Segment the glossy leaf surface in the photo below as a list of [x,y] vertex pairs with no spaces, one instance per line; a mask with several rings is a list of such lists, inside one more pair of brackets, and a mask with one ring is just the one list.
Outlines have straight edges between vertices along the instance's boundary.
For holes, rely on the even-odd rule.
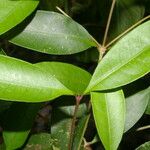
[[127,98],[126,99],[126,119],[125,128],[125,132],[131,128],[141,117],[144,113],[149,101],[150,97],[150,88],[148,88],[146,89],[141,91]]
[[27,138],[32,126],[37,113],[40,108],[41,104],[40,103],[36,104],[18,103],[14,103],[5,114],[4,117],[4,121],[3,130],[4,128],[3,135],[4,141],[7,149],[12,150],[10,149],[15,149],[19,148],[23,145]]
[[71,54],[83,51],[89,48],[89,47],[96,46],[96,45],[91,36],[83,27],[74,21],[70,18],[58,13],[45,11],[38,11],[35,16],[33,20],[31,22],[25,29],[25,30],[11,40],[11,42],[22,47],[25,47],[29,49],[45,53],[52,54],[56,54],[60,55],[63,54]]
[[49,74],[54,76],[56,78],[64,85],[69,89],[76,95],[78,95],[83,94],[83,93],[88,85],[91,78],[91,75],[86,71],[76,66],[70,64],[57,62],[44,62],[36,64],[37,67],[39,67]]
[[94,118],[96,125],[97,130],[100,138],[106,150],[116,150],[121,140],[123,134],[125,119],[125,102],[123,93],[120,89],[120,91],[111,92],[107,93],[103,93],[93,92],[91,94],[91,99],[93,112]]
[[28,16],[30,15],[37,6],[39,2],[37,1],[30,0],[26,1],[22,0],[21,1],[15,0],[16,1],[12,0],[0,0],[0,35],[6,32],[21,22]]
[[71,94],[73,93],[69,90],[59,82],[56,78],[33,65],[29,63],[13,58],[1,55],[0,56],[0,90],[0,99],[16,101],[32,102],[36,102],[47,101],[64,94],[64,95]]
[[91,80],[90,84],[87,90],[85,91],[103,90],[110,89],[122,86],[134,81],[135,80],[145,75],[146,74],[150,71],[150,63],[149,59],[150,55],[150,21],[147,21],[147,22],[141,25],[129,33],[114,45],[99,64],[98,65]]

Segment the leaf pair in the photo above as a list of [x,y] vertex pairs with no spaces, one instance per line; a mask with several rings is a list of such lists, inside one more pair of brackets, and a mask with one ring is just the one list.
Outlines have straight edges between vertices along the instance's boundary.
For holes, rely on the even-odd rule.
[[0,87],[1,89],[0,94],[0,98],[6,100],[16,101],[27,102],[39,102],[51,100],[59,96],[64,95],[79,95],[83,93],[89,82],[91,77],[91,75],[87,72],[75,66],[63,63],[51,62],[39,63],[34,65],[14,58],[11,58],[7,56],[0,55],[0,69],[1,67],[0,76]]
[[[112,47],[103,59],[98,65],[93,75],[88,87],[84,93],[87,93],[91,91],[99,90],[103,90],[116,88],[127,84],[145,75],[150,71],[149,67],[150,63],[149,59],[150,53],[150,21],[148,21],[141,25],[129,33]],[[38,11],[34,18],[28,26],[19,34],[10,40],[13,43],[20,46],[28,48],[32,50],[38,51],[50,54],[58,54],[56,55],[65,54],[71,54],[79,52],[85,50],[90,47],[94,46],[98,46],[93,38],[85,29],[75,22],[70,18],[54,12]]]

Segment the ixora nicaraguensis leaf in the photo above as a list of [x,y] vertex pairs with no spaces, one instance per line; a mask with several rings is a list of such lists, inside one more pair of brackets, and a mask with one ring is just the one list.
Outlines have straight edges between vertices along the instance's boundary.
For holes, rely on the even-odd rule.
[[144,113],[150,99],[150,87],[146,89],[139,92],[135,94],[130,96],[131,97],[126,98],[126,119],[125,128],[124,132],[125,132],[131,128],[141,117]]
[[4,119],[2,123],[3,129],[3,136],[6,147],[6,149],[11,150],[13,150],[19,148],[23,145],[27,138],[32,126],[34,122],[34,120],[38,111],[42,105],[41,103],[13,103],[10,107],[5,113],[3,116]]
[[37,6],[39,2],[34,0],[27,0],[29,1],[21,0],[0,0],[0,35],[6,32],[21,22],[28,16],[30,15]]
[[103,90],[110,89],[122,86],[134,81],[135,80],[143,76],[149,72],[150,70],[150,63],[149,59],[150,57],[150,21],[146,21],[148,22],[144,23],[129,33],[114,45],[98,65],[91,80],[86,92],[99,90]]
[[63,85],[53,76],[47,73],[34,65],[31,64],[17,59],[6,56],[0,55],[0,99],[7,100],[15,101],[28,102],[38,102],[47,101],[55,98],[61,95],[72,95],[73,93]]
[[96,44],[90,34],[80,25],[71,19],[71,18],[55,12],[43,11],[37,11],[36,15],[35,16],[31,22],[21,33],[10,40],[12,43],[29,49],[45,53],[51,54],[55,54],[59,55],[64,54],[71,54],[80,52],[85,50],[89,48],[89,47],[96,46]]
[[35,64],[38,68],[39,67],[45,71],[49,74],[54,76],[64,85],[74,93],[74,95],[79,95],[83,94],[83,93],[87,87],[91,78],[91,74],[86,71],[76,66],[70,64],[57,62],[44,62]]
[[121,140],[123,134],[125,121],[125,101],[124,96],[122,90],[120,90],[118,91],[111,92],[105,93],[95,92],[91,92],[91,99],[93,112],[94,118],[96,125],[97,130],[100,138],[106,150],[116,150]]

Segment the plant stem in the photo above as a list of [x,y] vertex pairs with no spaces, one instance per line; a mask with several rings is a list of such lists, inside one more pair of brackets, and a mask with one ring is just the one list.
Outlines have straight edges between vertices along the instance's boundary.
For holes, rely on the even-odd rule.
[[56,9],[61,12],[61,13],[67,17],[69,17],[69,18],[71,17],[60,8],[61,7],[56,6]]
[[113,12],[115,6],[116,0],[113,0],[112,2],[111,9],[110,10],[108,19],[105,31],[104,36],[103,42],[102,46],[105,47],[106,42],[109,28],[112,16]]
[[150,129],[150,125],[146,125],[148,126],[144,126],[137,129],[136,131],[140,131],[148,129]]
[[75,106],[74,113],[72,121],[70,133],[70,137],[68,146],[68,150],[71,150],[72,148],[73,138],[74,136],[75,126],[77,114],[81,99],[84,97],[82,96],[77,96],[75,97],[76,99],[76,105]]
[[136,23],[126,30],[121,34],[118,36],[105,46],[107,48],[110,46],[123,36],[130,31],[140,24],[146,20],[150,18],[150,15],[146,17]]

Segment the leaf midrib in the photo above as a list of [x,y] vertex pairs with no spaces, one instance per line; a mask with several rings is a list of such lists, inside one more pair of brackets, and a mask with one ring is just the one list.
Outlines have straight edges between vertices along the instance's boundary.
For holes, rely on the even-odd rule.
[[[129,63],[134,59],[139,56],[139,55],[145,51],[144,47],[143,46],[143,50],[139,52],[133,57],[128,60],[130,61],[127,61],[121,65],[119,67],[119,65],[115,67],[114,68],[112,72],[112,70],[108,71],[106,75],[104,76],[102,76],[104,77],[99,80],[96,81],[98,82],[89,89],[92,89],[102,82],[103,80],[107,80],[105,79],[107,78],[112,74],[113,74],[117,71],[121,69],[122,67],[127,65]],[[146,50],[147,50],[147,49],[146,48]],[[111,72],[110,73],[110,71],[111,71]]]
[[[110,143],[111,139],[111,135],[110,122],[110,117],[109,113],[110,115],[109,111],[107,99],[107,94],[104,94],[105,96],[106,107],[107,115],[107,120],[108,126],[109,136],[108,134],[109,138],[108,136],[109,142],[109,150],[111,147],[111,141]],[[109,99],[109,98],[108,97],[108,99]]]
[[86,40],[85,41],[85,37],[80,38],[82,37],[81,36],[71,35],[71,34],[57,33],[49,33],[49,35],[44,32],[39,31],[37,30],[38,31],[32,30],[28,30],[30,29],[26,30],[25,29],[24,34],[26,33],[35,34],[39,34],[49,37],[56,37],[57,34],[57,37],[63,37],[63,39],[66,35],[68,39],[65,40],[69,40],[69,37],[76,38],[74,39],[79,39],[85,43],[89,44],[88,41],[92,42],[94,46],[94,42],[96,47],[96,44],[92,38],[91,39],[87,37],[86,36]]

